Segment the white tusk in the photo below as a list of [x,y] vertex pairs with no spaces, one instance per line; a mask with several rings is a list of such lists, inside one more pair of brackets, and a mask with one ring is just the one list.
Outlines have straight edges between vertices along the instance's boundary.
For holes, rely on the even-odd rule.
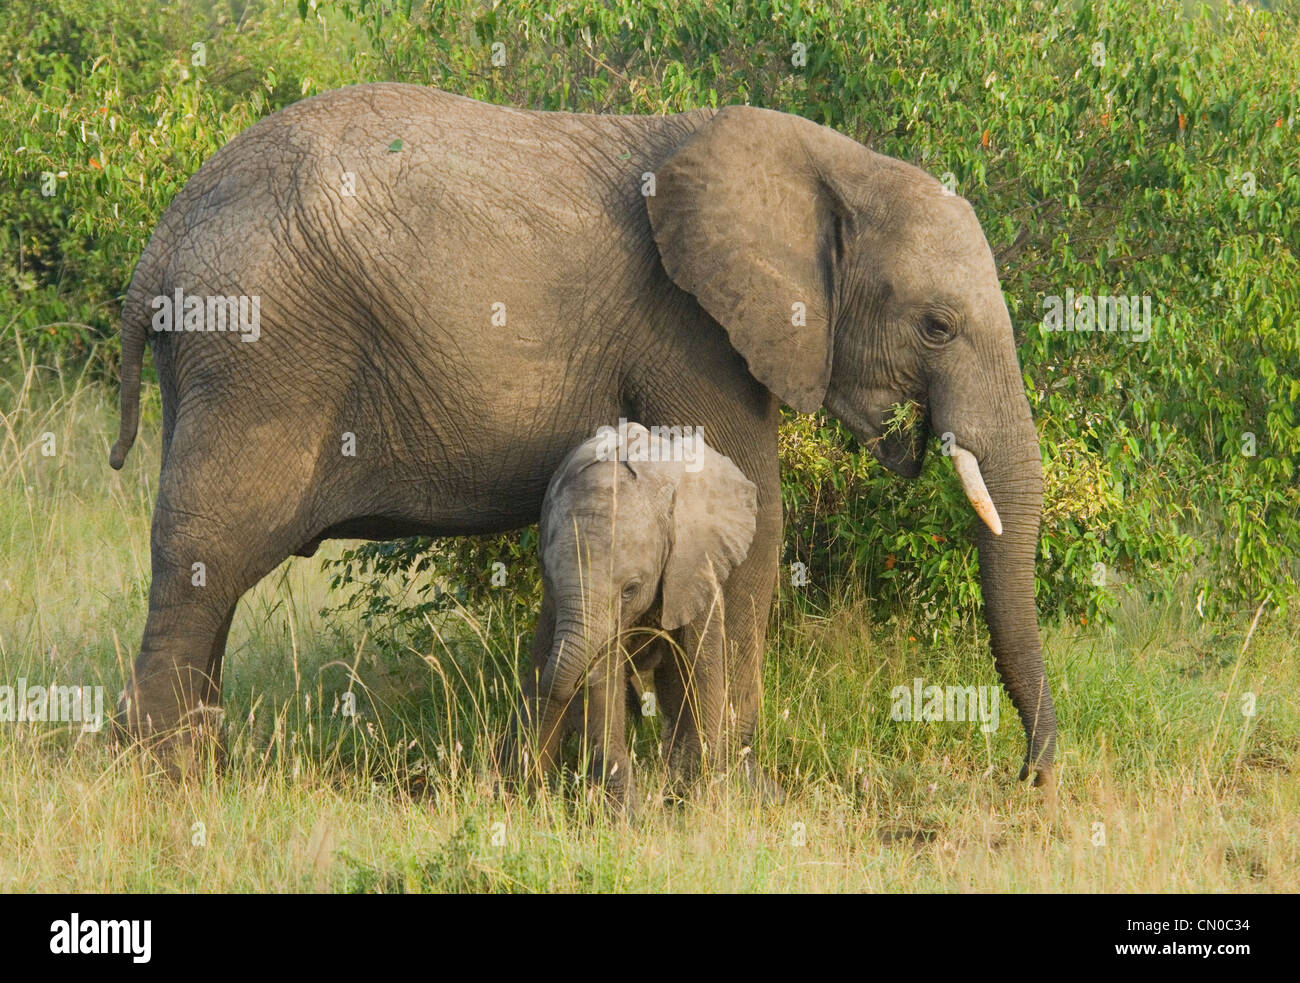
[[962,484],[963,488],[975,511],[980,518],[996,536],[1002,534],[1002,525],[981,474],[977,460],[971,452],[953,444],[950,449],[950,455]]

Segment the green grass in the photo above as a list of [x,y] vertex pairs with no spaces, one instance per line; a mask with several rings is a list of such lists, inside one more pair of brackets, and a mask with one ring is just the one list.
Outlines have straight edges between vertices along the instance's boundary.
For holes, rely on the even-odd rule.
[[[529,629],[501,610],[458,614],[432,626],[429,645],[405,645],[320,612],[338,603],[318,558],[290,560],[244,598],[231,633],[224,686],[230,762],[226,772],[178,786],[148,778],[134,755],[119,756],[106,737],[55,724],[0,724],[0,891],[1300,891],[1300,665],[1300,624],[1281,622],[1271,606],[1222,623],[1204,621],[1191,598],[1156,605],[1126,598],[1113,629],[1072,626],[1047,632],[1046,653],[1061,726],[1056,802],[1014,780],[1024,745],[1018,720],[1004,698],[999,729],[987,738],[968,723],[897,723],[889,720],[890,689],[920,675],[928,683],[993,684],[997,680],[981,635],[936,648],[917,625],[884,621],[850,591],[821,613],[785,597],[769,645],[759,754],[791,793],[783,806],[759,805],[725,785],[704,786],[678,806],[656,802],[663,783],[653,730],[636,740],[645,805],[634,824],[610,821],[590,787],[527,797],[498,794],[485,755],[506,723]],[[141,637],[146,610],[149,519],[158,461],[158,392],[147,391],[142,433],[123,473],[107,468],[107,450],[116,431],[116,394],[64,372],[28,370],[0,385],[0,682],[101,683],[111,706]],[[44,433],[55,434],[55,456],[41,455]],[[337,712],[352,692],[360,717]],[[1255,694],[1256,715],[1240,712],[1246,693]]]

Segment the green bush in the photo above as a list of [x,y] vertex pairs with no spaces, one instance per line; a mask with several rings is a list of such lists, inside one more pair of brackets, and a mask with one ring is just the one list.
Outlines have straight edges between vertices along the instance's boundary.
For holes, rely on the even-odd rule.
[[105,372],[116,377],[118,314],[134,266],[163,210],[204,160],[234,136],[264,116],[312,92],[346,83],[321,29],[304,26],[295,12],[277,5],[203,3],[189,0],[163,8],[149,0],[79,0],[53,5],[36,0],[14,0],[0,21],[0,65],[7,93],[0,105],[0,128],[6,148],[0,162],[0,298],[15,345],[0,349],[0,369],[20,358],[65,354],[96,357]]
[[[10,263],[0,280],[11,329],[28,351],[100,351],[111,368],[116,301],[153,223],[174,193],[210,152],[255,119],[300,96],[347,82],[385,79],[423,83],[497,103],[586,112],[661,113],[742,101],[805,115],[945,179],[976,208],[997,257],[1044,453],[1047,496],[1038,579],[1039,607],[1047,619],[1106,620],[1123,580],[1154,596],[1190,576],[1209,614],[1271,598],[1285,606],[1300,574],[1300,428],[1294,404],[1300,392],[1300,139],[1300,6],[1191,8],[1175,2],[1070,4],[1028,0],[850,3],[547,0],[531,4],[382,0],[238,5],[183,3],[161,17],[144,2],[71,0],[54,13],[38,0],[20,0],[0,35],[10,97],[3,103],[4,159],[2,236]],[[980,599],[968,504],[937,453],[915,483],[888,476],[832,419],[788,414],[781,437],[788,562],[805,566],[812,600],[857,583],[889,610],[925,613],[937,633],[968,625]],[[337,581],[366,587],[355,601],[373,620],[488,599],[492,562],[509,562],[512,584],[535,583],[531,543],[516,536],[474,541],[366,545],[345,555]],[[1147,294],[1153,299],[1153,333],[1144,343],[1113,334],[1047,333],[1041,329],[1045,296]],[[417,600],[374,591],[392,572],[422,577]],[[68,172],[52,199],[39,196],[40,172]],[[208,66],[192,66],[191,43],[208,44]]]

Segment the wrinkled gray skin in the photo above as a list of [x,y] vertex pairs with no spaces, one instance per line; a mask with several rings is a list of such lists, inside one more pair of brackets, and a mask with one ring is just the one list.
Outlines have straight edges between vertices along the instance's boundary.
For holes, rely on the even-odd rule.
[[628,683],[628,648],[640,649],[642,659],[659,656],[659,646],[646,644],[656,630],[673,631],[694,623],[707,632],[725,627],[723,585],[748,551],[755,531],[756,488],[731,461],[710,448],[700,436],[672,442],[631,423],[625,446],[600,433],[573,450],[552,479],[540,512],[539,544],[550,649],[534,656],[542,671],[535,692],[527,694],[524,715],[537,722],[537,759],[544,773],[552,772],[566,721],[587,737],[593,779],[601,780],[616,805],[629,810],[635,803],[634,776],[626,745],[625,697]]
[[[214,155],[174,199],[141,258],[123,308],[122,428],[110,462],[120,468],[136,432],[140,363],[149,341],[164,401],[162,465],[152,529],[152,580],[144,638],[118,716],[134,735],[160,738],[168,759],[193,746],[193,728],[218,701],[226,636],[238,597],[291,554],[310,555],[323,539],[492,533],[536,522],[548,480],[572,447],[619,416],[659,425],[704,425],[710,442],[757,486],[754,543],[725,586],[725,637],[689,624],[678,633],[695,666],[667,658],[656,672],[656,694],[675,725],[668,737],[671,764],[687,774],[706,756],[721,767],[739,759],[754,735],[760,695],[760,660],[778,567],[781,524],[776,436],[780,401],[804,412],[826,406],[897,473],[918,473],[928,430],[951,433],[978,463],[1004,532],[975,531],[995,663],[1030,735],[1025,774],[1050,775],[1056,725],[1040,652],[1032,583],[1042,494],[1040,457],[993,258],[972,208],[922,172],[799,117],[740,106],[659,117],[577,115],[509,110],[410,85],[379,84],[347,88],[302,101],[262,120]],[[181,288],[189,295],[259,295],[262,337],[250,344],[229,333],[152,333],[150,299]],[[893,403],[914,399],[924,412],[913,433],[880,440]],[[206,587],[192,585],[193,563],[206,564]],[[341,453],[344,433],[355,434],[355,456]]]

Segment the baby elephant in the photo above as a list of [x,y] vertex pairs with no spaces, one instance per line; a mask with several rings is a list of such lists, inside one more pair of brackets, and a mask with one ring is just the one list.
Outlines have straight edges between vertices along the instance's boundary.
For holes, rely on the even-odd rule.
[[562,737],[574,728],[585,734],[593,777],[602,781],[618,808],[634,806],[635,791],[626,744],[625,720],[629,649],[639,652],[637,666],[643,678],[653,666],[642,661],[646,652],[659,653],[664,646],[649,642],[657,630],[722,623],[722,584],[747,554],[755,530],[756,488],[730,460],[707,445],[697,430],[685,436],[653,433],[637,423],[621,424],[619,428],[605,427],[569,454],[549,484],[540,518],[540,550],[544,595],[538,642],[545,646],[545,632],[551,631],[549,652],[535,644],[534,657],[543,657],[528,710],[537,723],[538,763],[544,773],[553,771]]

